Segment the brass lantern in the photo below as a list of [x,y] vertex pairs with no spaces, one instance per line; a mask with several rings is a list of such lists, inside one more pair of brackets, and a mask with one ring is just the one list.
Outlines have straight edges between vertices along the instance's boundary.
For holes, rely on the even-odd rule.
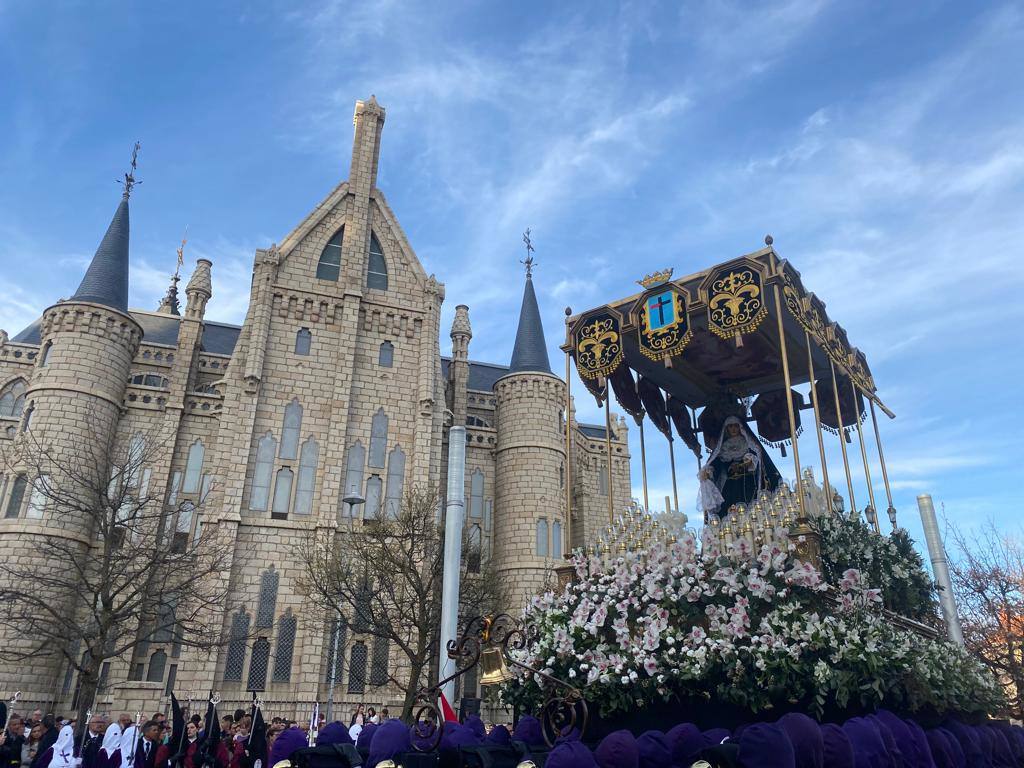
[[484,686],[501,684],[509,680],[513,677],[507,666],[501,649],[496,647],[484,648],[479,662],[483,672],[479,683]]

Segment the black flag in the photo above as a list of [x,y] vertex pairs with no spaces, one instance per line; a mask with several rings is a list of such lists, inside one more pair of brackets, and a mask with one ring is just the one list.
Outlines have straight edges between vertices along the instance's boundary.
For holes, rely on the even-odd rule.
[[263,718],[261,708],[254,703],[252,709],[252,724],[244,755],[241,761],[242,768],[265,768],[267,764],[267,750],[266,728]]

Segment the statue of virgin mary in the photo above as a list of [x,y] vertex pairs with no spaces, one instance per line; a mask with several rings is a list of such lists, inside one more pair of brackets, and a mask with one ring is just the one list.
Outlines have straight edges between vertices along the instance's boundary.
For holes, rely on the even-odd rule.
[[748,426],[739,418],[730,415],[724,422],[717,442],[713,451],[699,474],[700,486],[698,503],[705,515],[714,513],[720,517],[725,515],[731,506],[739,504],[750,504],[760,490],[774,491],[778,485],[781,475]]

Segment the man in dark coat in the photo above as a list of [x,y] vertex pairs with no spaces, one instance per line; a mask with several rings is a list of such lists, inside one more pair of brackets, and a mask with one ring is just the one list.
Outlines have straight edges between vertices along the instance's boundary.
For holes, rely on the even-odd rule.
[[21,717],[16,714],[11,714],[7,729],[0,736],[0,768],[19,768],[21,761],[22,749],[24,742],[24,725]]
[[107,724],[103,715],[95,714],[90,717],[81,750],[82,768],[98,768],[97,760]]

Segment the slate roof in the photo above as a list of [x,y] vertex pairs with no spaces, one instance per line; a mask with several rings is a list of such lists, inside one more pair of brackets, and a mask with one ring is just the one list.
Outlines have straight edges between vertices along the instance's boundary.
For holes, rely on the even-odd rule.
[[[128,312],[141,326],[144,333],[143,342],[172,346],[176,346],[180,317],[136,310]],[[204,323],[204,331],[202,341],[202,350],[211,354],[228,355],[232,354],[240,332],[240,326],[209,321]],[[41,342],[40,319],[28,326],[11,339],[11,342],[37,345]]]
[[527,276],[515,342],[508,372],[513,373],[526,371],[551,373],[540,313],[531,277]]
[[[509,367],[501,365],[474,361],[469,361],[469,372],[468,389],[482,391],[492,391],[497,380],[509,373]],[[442,377],[447,380],[450,358],[442,356],[441,360],[442,372]]]
[[72,299],[105,305],[123,312],[127,311],[129,266],[129,214],[128,199],[124,196],[118,206],[111,222],[92,260],[88,269]]
[[[606,430],[604,426],[600,425],[587,424],[583,423],[578,423],[579,429],[585,436],[596,439],[604,440],[606,436]],[[614,431],[611,438],[616,439]]]

